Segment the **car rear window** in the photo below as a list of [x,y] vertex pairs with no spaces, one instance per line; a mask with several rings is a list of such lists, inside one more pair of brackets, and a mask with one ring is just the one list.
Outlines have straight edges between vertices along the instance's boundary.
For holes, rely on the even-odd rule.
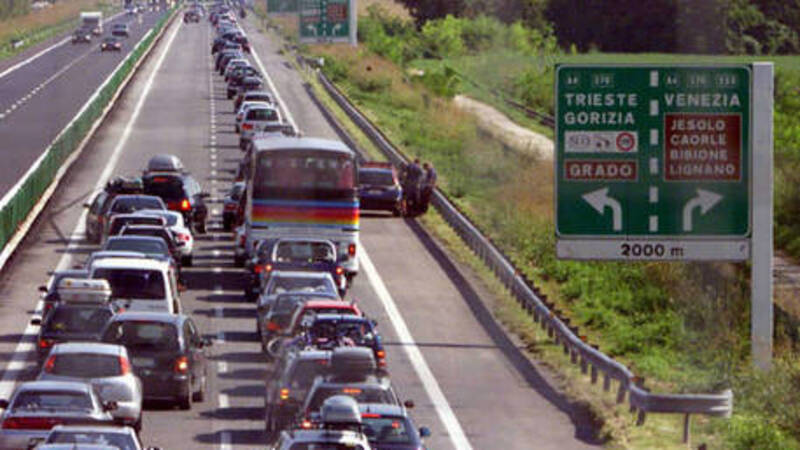
[[359,171],[359,183],[363,185],[370,185],[383,186],[394,185],[394,178],[390,172],[376,171]]
[[123,198],[116,198],[110,209],[112,213],[131,213],[143,209],[163,209],[163,205],[158,199],[143,197],[127,197]]
[[168,254],[169,250],[166,244],[162,241],[147,239],[114,239],[109,241],[105,247],[106,250],[131,251],[144,253],[147,254]]
[[57,307],[50,315],[45,326],[45,331],[52,332],[61,332],[72,333],[79,332],[98,333],[105,325],[108,319],[112,316],[112,312],[108,308],[64,306],[62,307]]
[[131,435],[124,433],[93,431],[52,431],[48,437],[46,443],[98,444],[101,445],[109,445],[122,450],[138,450],[139,448]]
[[335,251],[330,244],[320,242],[280,242],[276,251],[276,262],[328,262],[335,261]]
[[293,277],[276,277],[269,288],[268,294],[272,295],[287,292],[328,292],[335,293],[336,291],[327,278]]
[[162,225],[163,221],[158,217],[125,217],[121,218],[114,218],[109,229],[109,235],[114,235],[118,234],[125,224],[131,224],[158,225]]
[[286,379],[290,380],[289,386],[291,390],[306,390],[310,388],[316,376],[325,374],[327,370],[327,360],[323,359],[301,359],[294,364],[291,371]]
[[113,322],[106,331],[103,337],[103,341],[115,343],[126,346],[129,349],[179,350],[178,335],[174,325],[170,323],[147,321],[139,321],[131,320],[129,321],[117,321]]
[[269,121],[279,121],[278,115],[276,110],[272,109],[261,108],[259,109],[252,109],[248,110],[247,116],[246,120]]
[[410,434],[410,428],[404,418],[400,417],[370,417],[367,415],[362,418],[364,433],[370,442],[375,442],[381,444],[412,444],[412,438]]
[[144,192],[149,195],[153,195],[161,198],[167,201],[180,200],[186,197],[183,188],[183,182],[179,177],[161,176],[152,177],[146,178],[144,182]]
[[395,404],[393,397],[388,390],[377,387],[369,386],[360,387],[348,386],[322,386],[315,391],[309,405],[309,411],[318,411],[325,400],[335,395],[347,395],[353,398],[359,403]]
[[86,394],[75,392],[53,391],[25,391],[18,394],[13,403],[12,410],[19,411],[45,409],[68,410],[92,410],[93,406],[90,397]]
[[126,269],[107,269],[101,268],[94,271],[93,278],[98,279],[106,279],[111,286],[113,298],[127,298],[161,300],[165,298],[165,284],[164,279],[160,271],[154,270]]
[[61,353],[56,355],[52,367],[47,372],[56,375],[84,378],[90,378],[111,377],[120,375],[121,371],[120,358],[115,355],[84,353]]
[[273,103],[271,97],[267,95],[260,94],[258,95],[249,95],[245,97],[246,102],[247,101],[261,101],[269,103]]

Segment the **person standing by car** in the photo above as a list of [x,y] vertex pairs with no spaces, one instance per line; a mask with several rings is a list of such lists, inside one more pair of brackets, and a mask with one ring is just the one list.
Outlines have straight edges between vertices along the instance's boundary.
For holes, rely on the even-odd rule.
[[404,174],[403,193],[404,193],[406,205],[405,210],[413,214],[419,210],[419,202],[420,198],[419,191],[420,183],[424,175],[418,158],[415,158],[412,163],[408,164],[405,169]]
[[437,177],[437,173],[432,163],[428,162],[425,162],[422,167],[424,174],[421,183],[421,212],[426,212],[430,203],[431,198],[436,185]]

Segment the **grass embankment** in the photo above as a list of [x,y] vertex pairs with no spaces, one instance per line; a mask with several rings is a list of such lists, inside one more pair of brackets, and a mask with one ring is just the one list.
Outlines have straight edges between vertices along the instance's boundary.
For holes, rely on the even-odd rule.
[[[27,14],[0,21],[0,60],[10,57],[35,44],[77,27],[79,23],[79,15],[81,11],[100,10],[108,12],[114,9],[110,2],[105,0],[66,0],[40,10],[32,11]],[[18,48],[12,48],[11,42],[22,38],[26,42]]]
[[[729,265],[665,263],[597,263],[556,261],[553,240],[552,164],[525,158],[481,134],[472,118],[454,108],[446,96],[457,90],[448,71],[430,71],[417,80],[405,74],[407,68],[390,60],[393,43],[367,43],[366,47],[387,49],[385,58],[369,51],[341,46],[312,46],[309,52],[326,58],[325,70],[353,100],[407,153],[433,162],[439,170],[442,189],[505,250],[522,270],[544,288],[557,305],[601,350],[626,362],[654,390],[692,392],[734,388],[737,408],[732,420],[696,419],[693,442],[705,442],[714,447],[797,447],[800,411],[783,406],[800,397],[797,386],[800,375],[789,352],[782,353],[771,373],[754,375],[749,368],[749,302],[744,270]],[[633,417],[618,408],[608,408],[608,401],[594,389],[579,389],[576,395],[592,402],[606,423],[605,432],[621,445],[651,447],[664,440],[677,443],[680,428],[676,417],[650,417],[645,428],[633,429]],[[510,305],[500,305],[495,312],[530,341],[532,349],[546,353],[549,340],[527,330],[526,317]],[[546,86],[530,98],[553,96]],[[547,358],[562,367],[555,354]],[[568,376],[573,369],[561,367]]]

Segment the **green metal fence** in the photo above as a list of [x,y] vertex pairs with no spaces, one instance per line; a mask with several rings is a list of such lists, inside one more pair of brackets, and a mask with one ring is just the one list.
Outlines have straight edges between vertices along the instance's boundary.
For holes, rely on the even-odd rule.
[[151,45],[174,12],[174,7],[159,20],[151,32],[134,49],[103,86],[91,102],[57,137],[46,150],[37,167],[26,174],[27,176],[16,192],[0,210],[0,249],[4,248],[54,179],[55,175],[66,160],[75,150],[108,105],[123,82],[133,69],[135,65]]

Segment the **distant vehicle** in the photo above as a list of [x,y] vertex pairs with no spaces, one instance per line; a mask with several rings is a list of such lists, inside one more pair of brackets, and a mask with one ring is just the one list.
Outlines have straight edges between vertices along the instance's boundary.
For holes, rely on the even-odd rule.
[[234,112],[238,112],[242,104],[247,101],[255,101],[264,102],[273,105],[275,104],[274,97],[269,92],[265,91],[249,91],[237,96],[234,102]]
[[72,44],[83,43],[91,43],[92,34],[90,29],[83,28],[79,28],[73,33],[72,40]]
[[121,51],[121,44],[119,40],[115,37],[111,36],[112,37],[107,37],[103,39],[101,46],[101,51],[105,52],[106,51]]
[[403,214],[402,189],[398,177],[397,172],[391,163],[377,162],[367,162],[361,164],[359,168],[359,204],[361,210],[390,210],[395,217]]
[[[44,440],[44,444],[48,445],[63,444],[108,444],[119,450],[141,450],[145,449],[142,444],[137,433],[132,428],[121,426],[117,427],[107,426],[87,426],[75,425],[71,426],[57,425],[50,432]],[[155,447],[149,447],[145,450],[159,450]],[[42,447],[35,447],[38,449]]]
[[160,154],[154,156],[149,159],[145,173],[150,172],[177,172],[181,173],[184,172],[185,168],[181,160],[177,156],[168,154]]
[[[244,58],[234,58],[229,61],[224,70],[223,75],[224,81],[228,82],[229,78],[232,73],[236,68],[249,66],[250,64],[248,60]],[[232,94],[228,96],[228,99],[232,98]]]
[[141,253],[149,257],[160,258],[172,258],[168,245],[159,237],[135,235],[127,235],[125,236],[111,236],[105,243],[103,250],[108,251],[134,252]]
[[166,210],[139,210],[138,214],[152,215],[164,218],[166,222],[166,226],[172,233],[175,238],[177,247],[181,257],[181,265],[190,266],[193,264],[193,260],[194,238],[190,229],[186,226],[183,215],[179,212]]
[[111,34],[114,36],[120,36],[129,37],[129,29],[128,24],[120,23],[116,23],[118,24],[113,24],[111,30]]
[[260,107],[274,109],[274,106],[270,103],[259,101],[244,101],[236,113],[235,117],[234,130],[237,134],[241,132],[241,125],[247,115],[248,110],[252,108]]
[[116,419],[109,413],[117,407],[113,402],[102,402],[91,385],[84,382],[44,381],[29,381],[18,384],[10,399],[0,400],[0,408],[4,409],[1,419],[0,432],[0,448],[9,449],[27,449],[30,442],[44,440],[53,426],[60,425],[114,425]]
[[166,224],[166,221],[162,217],[133,213],[131,214],[115,214],[110,217],[107,230],[105,234],[105,238],[118,235],[124,226],[129,224],[152,225],[158,225],[162,226]]
[[[84,203],[84,207],[88,209],[85,221],[86,236],[89,241],[95,243],[99,243],[103,236],[108,218],[107,215],[113,201],[118,195],[129,194],[141,194],[143,189],[142,183],[140,178],[129,178],[117,177],[108,182],[102,191],[97,194],[91,202]],[[157,207],[161,210],[162,206]]]
[[102,341],[126,346],[132,361],[134,371],[142,380],[145,399],[175,401],[183,409],[191,409],[192,401],[203,401],[207,387],[208,375],[206,348],[211,345],[211,340],[204,339],[191,318],[182,314],[125,312],[116,316],[108,324],[103,333]]
[[89,268],[91,278],[107,280],[111,286],[113,300],[127,311],[146,311],[167,312],[173,314],[179,313],[181,309],[176,270],[170,261],[163,261],[146,258],[104,258],[95,261]]
[[48,381],[84,381],[95,386],[102,401],[107,402],[116,402],[117,408],[110,413],[122,425],[132,426],[138,433],[142,427],[142,383],[133,373],[127,350],[124,346],[95,342],[73,342],[55,345],[43,365],[37,379]]
[[184,23],[199,23],[200,21],[200,14],[195,10],[189,10],[184,13],[183,19]]
[[359,409],[361,414],[363,431],[373,448],[377,450],[417,450],[424,447],[422,439],[430,436],[431,432],[426,426],[416,429],[406,409],[395,405],[366,403],[359,403]]
[[112,215],[119,214],[129,214],[144,209],[167,209],[165,204],[160,197],[153,195],[133,195],[123,194],[115,197],[111,202],[104,222],[108,221]]
[[[264,105],[255,105],[247,110],[243,115],[240,125],[240,134],[239,145],[240,149],[245,150],[247,146],[252,140],[254,135],[259,131],[270,125],[279,125],[283,123],[281,115],[279,111],[276,107]],[[247,86],[250,80],[259,80],[259,84],[254,85],[260,86],[260,79],[254,77],[250,77],[245,79],[241,88]]]
[[203,191],[199,183],[188,173],[164,172],[149,172],[143,176],[144,192],[162,199],[169,210],[181,213],[188,228],[193,228],[200,233],[206,233],[206,222],[208,210],[204,200],[209,197],[208,193]]
[[80,12],[81,27],[86,29],[91,30],[92,34],[98,36],[102,35],[103,31],[103,16],[102,12],[98,11],[91,11],[87,12]]

